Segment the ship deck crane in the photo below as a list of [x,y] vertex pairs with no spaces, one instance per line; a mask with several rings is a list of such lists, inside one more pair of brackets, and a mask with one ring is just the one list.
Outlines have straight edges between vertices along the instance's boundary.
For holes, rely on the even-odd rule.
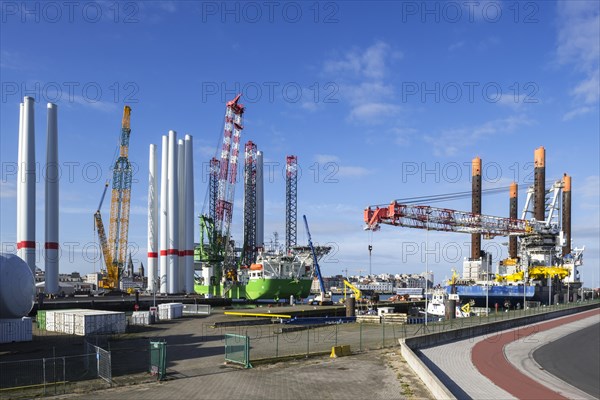
[[208,215],[200,216],[201,241],[195,250],[195,260],[202,263],[202,268],[211,271],[202,279],[197,279],[198,283],[203,282],[215,296],[224,296],[226,292],[220,293],[220,283],[224,275],[228,276],[237,281],[237,265],[235,261],[235,247],[230,239],[230,230],[234,205],[235,186],[237,179],[237,173],[240,141],[243,128],[243,115],[245,108],[239,101],[242,94],[238,94],[234,99],[227,102],[222,136],[220,157],[210,159],[208,198]]
[[362,293],[360,289],[359,289],[347,280],[345,279],[343,280],[344,286],[344,301],[347,297],[347,293],[346,288],[349,288],[354,294],[356,301],[360,301],[362,297]]
[[332,298],[331,294],[326,291],[319,264],[315,249],[312,243],[311,236],[306,216],[303,215],[304,222],[307,234],[308,240],[308,244],[311,250],[312,255],[314,264],[314,271],[319,283],[320,293],[315,297],[314,301],[321,305],[332,304]]
[[[378,231],[381,224],[445,232],[472,233],[481,233],[487,238],[493,238],[497,236],[518,236],[522,238],[532,238],[550,235],[557,236],[560,232],[560,227],[549,220],[542,221],[500,217],[442,208],[438,208],[425,205],[403,204],[393,200],[388,206],[368,206],[364,211],[365,230]],[[552,265],[540,266],[526,265],[521,267],[528,270],[529,278],[539,279],[556,275],[563,277],[569,272],[564,268]],[[521,271],[509,279],[514,280],[523,280],[525,273]]]
[[549,230],[557,230],[553,225],[549,227],[544,223],[519,219],[492,216],[463,211],[434,207],[423,205],[403,204],[393,201],[387,207],[371,206],[364,210],[365,229],[376,231],[380,229],[380,224],[383,224],[438,231],[466,233],[480,233],[489,238],[497,236],[528,235]]
[[234,249],[230,241],[230,232],[234,203],[235,186],[237,181],[237,168],[239,156],[239,150],[241,135],[243,128],[243,114],[246,108],[239,101],[241,97],[240,93],[232,100],[227,102],[223,133],[223,139],[221,155],[219,162],[218,184],[217,199],[215,210],[215,225],[217,238],[224,247],[225,264],[224,268],[236,271],[234,257]]

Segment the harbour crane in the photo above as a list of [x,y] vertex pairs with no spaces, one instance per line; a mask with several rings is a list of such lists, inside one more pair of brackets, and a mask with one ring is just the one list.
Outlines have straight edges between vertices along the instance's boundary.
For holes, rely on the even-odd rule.
[[230,236],[230,229],[232,218],[235,189],[237,177],[237,167],[239,156],[239,150],[241,134],[243,127],[243,114],[246,108],[241,104],[238,103],[242,94],[238,94],[235,98],[227,103],[225,118],[221,156],[219,164],[218,187],[216,210],[216,218],[215,223],[218,234],[227,242]]
[[[209,276],[205,276],[204,284],[213,287],[218,287],[224,273],[233,280],[237,280],[237,266],[235,260],[235,247],[230,239],[230,230],[234,205],[235,185],[236,185],[241,133],[243,129],[243,115],[245,108],[239,101],[242,94],[238,94],[234,99],[227,102],[226,107],[221,150],[219,159],[213,158],[210,162],[209,189],[209,214],[200,216],[201,232],[201,241],[195,252],[195,260],[202,262],[204,267],[211,271]],[[212,294],[219,295],[225,295],[217,290]],[[209,243],[204,243],[205,236]]]
[[318,280],[319,284],[320,293],[315,297],[314,301],[321,305],[332,304],[332,298],[331,294],[326,291],[319,264],[315,249],[312,242],[308,224],[307,219],[305,215],[303,215],[304,222],[307,234],[308,240],[308,244],[310,248],[312,254],[315,274]]
[[380,224],[383,224],[438,231],[469,233],[481,233],[490,238],[497,236],[526,235],[541,231],[547,225],[534,221],[492,216],[463,211],[421,205],[403,204],[393,201],[386,207],[370,206],[364,210],[365,229],[376,231],[380,229]]
[[118,290],[121,273],[126,260],[128,236],[132,175],[132,168],[128,157],[130,134],[130,114],[132,109],[125,105],[122,120],[122,125],[119,144],[119,156],[114,165],[113,172],[109,232],[108,240],[100,212],[109,184],[107,180],[103,194],[98,208],[94,215],[95,224],[98,234],[106,268],[106,277],[99,283],[99,287],[113,291]]
[[[528,220],[524,219],[500,217],[471,212],[442,208],[432,207],[428,205],[408,204],[392,201],[388,206],[369,206],[364,211],[365,230],[376,231],[380,229],[381,224],[437,231],[476,234],[482,234],[487,240],[499,236],[519,237],[521,239],[519,263],[520,271],[507,278],[511,280],[523,280],[527,270],[530,278],[539,279],[551,276],[558,276],[562,278],[570,272],[562,266],[562,260],[557,257],[555,250],[561,241],[562,233],[560,223],[553,219],[550,212],[548,219],[540,220],[534,219]],[[554,215],[559,214],[557,201],[564,185],[561,181],[557,181],[551,187],[552,200],[547,207],[554,210]],[[531,254],[544,255],[544,261],[541,265]],[[517,260],[506,259],[512,262],[517,262]],[[454,195],[444,195],[450,198]],[[528,200],[526,208],[530,205]]]
[[361,290],[347,280],[345,279],[343,280],[344,286],[344,300],[346,300],[347,296],[347,288],[349,288],[353,293],[356,300],[356,301],[360,301],[362,298],[362,294]]

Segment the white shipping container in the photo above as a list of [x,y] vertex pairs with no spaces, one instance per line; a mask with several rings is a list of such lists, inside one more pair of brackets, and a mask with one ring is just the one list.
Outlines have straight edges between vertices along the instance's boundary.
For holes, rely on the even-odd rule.
[[28,317],[24,317],[19,319],[0,319],[0,343],[23,342],[32,341],[32,319]]
[[[46,311],[46,330],[52,332],[71,333],[72,335],[72,330],[65,326],[65,318],[64,314],[72,314],[76,312],[83,311],[88,311],[84,309],[68,309],[66,310],[50,310]],[[71,330],[71,332],[68,331]]]
[[131,325],[149,325],[150,323],[150,312],[148,311],[137,311],[132,314],[130,321]]
[[75,325],[74,334],[82,336],[96,334],[109,334],[124,333],[126,330],[126,317],[124,312],[116,312],[93,310],[86,311],[75,314]]
[[164,320],[169,320],[183,317],[183,303],[166,303],[164,304],[159,304],[158,309],[159,319]]
[[70,334],[80,335],[99,334],[124,333],[126,328],[126,320],[125,313],[99,310],[81,309],[71,309],[67,310],[46,311],[46,327],[48,331]]

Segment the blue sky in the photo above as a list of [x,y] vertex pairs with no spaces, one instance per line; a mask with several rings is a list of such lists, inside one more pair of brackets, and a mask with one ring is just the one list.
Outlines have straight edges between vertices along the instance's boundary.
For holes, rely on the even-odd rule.
[[[599,2],[515,2],[497,1],[429,3],[417,2],[281,2],[80,2],[67,7],[63,2],[3,2],[1,10],[1,189],[0,232],[3,251],[10,251],[15,239],[15,173],[19,102],[25,94],[36,98],[36,161],[43,162],[45,155],[45,102],[52,101],[59,105],[59,155],[63,171],[61,190],[60,241],[64,252],[60,272],[100,270],[100,261],[94,262],[92,217],[110,169],[119,133],[123,105],[132,106],[130,158],[137,168],[132,194],[130,240],[135,246],[134,259],[145,263],[148,147],[171,129],[194,136],[196,214],[203,210],[207,182],[202,173],[221,136],[224,102],[241,90],[247,108],[242,141],[253,140],[265,154],[266,169],[274,172],[266,184],[266,240],[276,231],[284,238],[285,196],[282,172],[286,154],[297,154],[302,175],[299,181],[299,217],[307,213],[314,241],[333,245],[335,252],[323,261],[324,274],[369,270],[367,245],[373,243],[372,272],[424,272],[425,241],[441,255],[428,260],[438,283],[469,254],[467,235],[385,227],[372,235],[362,230],[363,207],[399,198],[470,190],[470,160],[478,154],[484,162],[484,188],[508,185],[514,179],[524,187],[530,183],[534,148],[547,147],[547,179],[560,178],[565,171],[573,176],[573,244],[586,246],[583,279],[599,287]],[[508,215],[508,193],[484,198],[484,214]],[[43,182],[37,185],[37,241],[43,242]],[[241,239],[241,185],[237,186],[233,228],[235,239]],[[506,254],[502,239],[484,242],[497,258]],[[469,199],[439,205],[469,211]],[[299,225],[299,242],[306,242],[303,226]]]

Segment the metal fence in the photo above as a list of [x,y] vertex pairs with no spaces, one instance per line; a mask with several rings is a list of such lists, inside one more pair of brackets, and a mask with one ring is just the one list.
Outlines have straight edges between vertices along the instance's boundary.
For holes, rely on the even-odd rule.
[[224,339],[225,341],[225,361],[231,362],[243,365],[246,368],[251,368],[250,359],[250,342],[248,336],[232,334],[226,334]]
[[85,342],[86,348],[86,354],[95,354],[96,369],[98,377],[106,381],[110,385],[112,385],[112,370],[111,355],[110,351],[105,350],[98,346],[94,345],[87,341]]
[[0,398],[11,397],[11,393],[18,392],[24,397],[67,393],[72,382],[97,380],[99,376],[98,364],[96,360],[96,354],[83,354],[81,355],[46,358],[30,360],[0,362]]
[[468,318],[461,318],[439,321],[428,321],[426,325],[422,317],[419,324],[391,323],[382,318],[382,323],[360,323],[334,324],[322,326],[270,325],[245,326],[238,328],[237,333],[247,336],[250,342],[250,355],[252,361],[300,356],[307,356],[313,354],[329,354],[333,346],[350,345],[352,351],[362,351],[397,346],[399,339],[433,333],[437,333],[476,326],[500,321],[520,318],[577,307],[586,303],[570,303],[551,306],[514,310],[504,312],[492,310],[488,315],[482,314]]
[[[83,354],[26,360],[8,361],[0,362],[0,398],[8,398],[17,397],[30,398],[48,395],[63,394],[72,392],[77,388],[96,389],[109,387],[115,383],[115,377],[124,380],[130,380],[132,375],[139,380],[141,376],[148,376],[150,369],[150,352],[147,339],[143,338],[127,340],[114,340],[114,336],[85,337],[83,343],[78,342],[77,346]],[[166,370],[166,353],[163,360],[163,377]]]

